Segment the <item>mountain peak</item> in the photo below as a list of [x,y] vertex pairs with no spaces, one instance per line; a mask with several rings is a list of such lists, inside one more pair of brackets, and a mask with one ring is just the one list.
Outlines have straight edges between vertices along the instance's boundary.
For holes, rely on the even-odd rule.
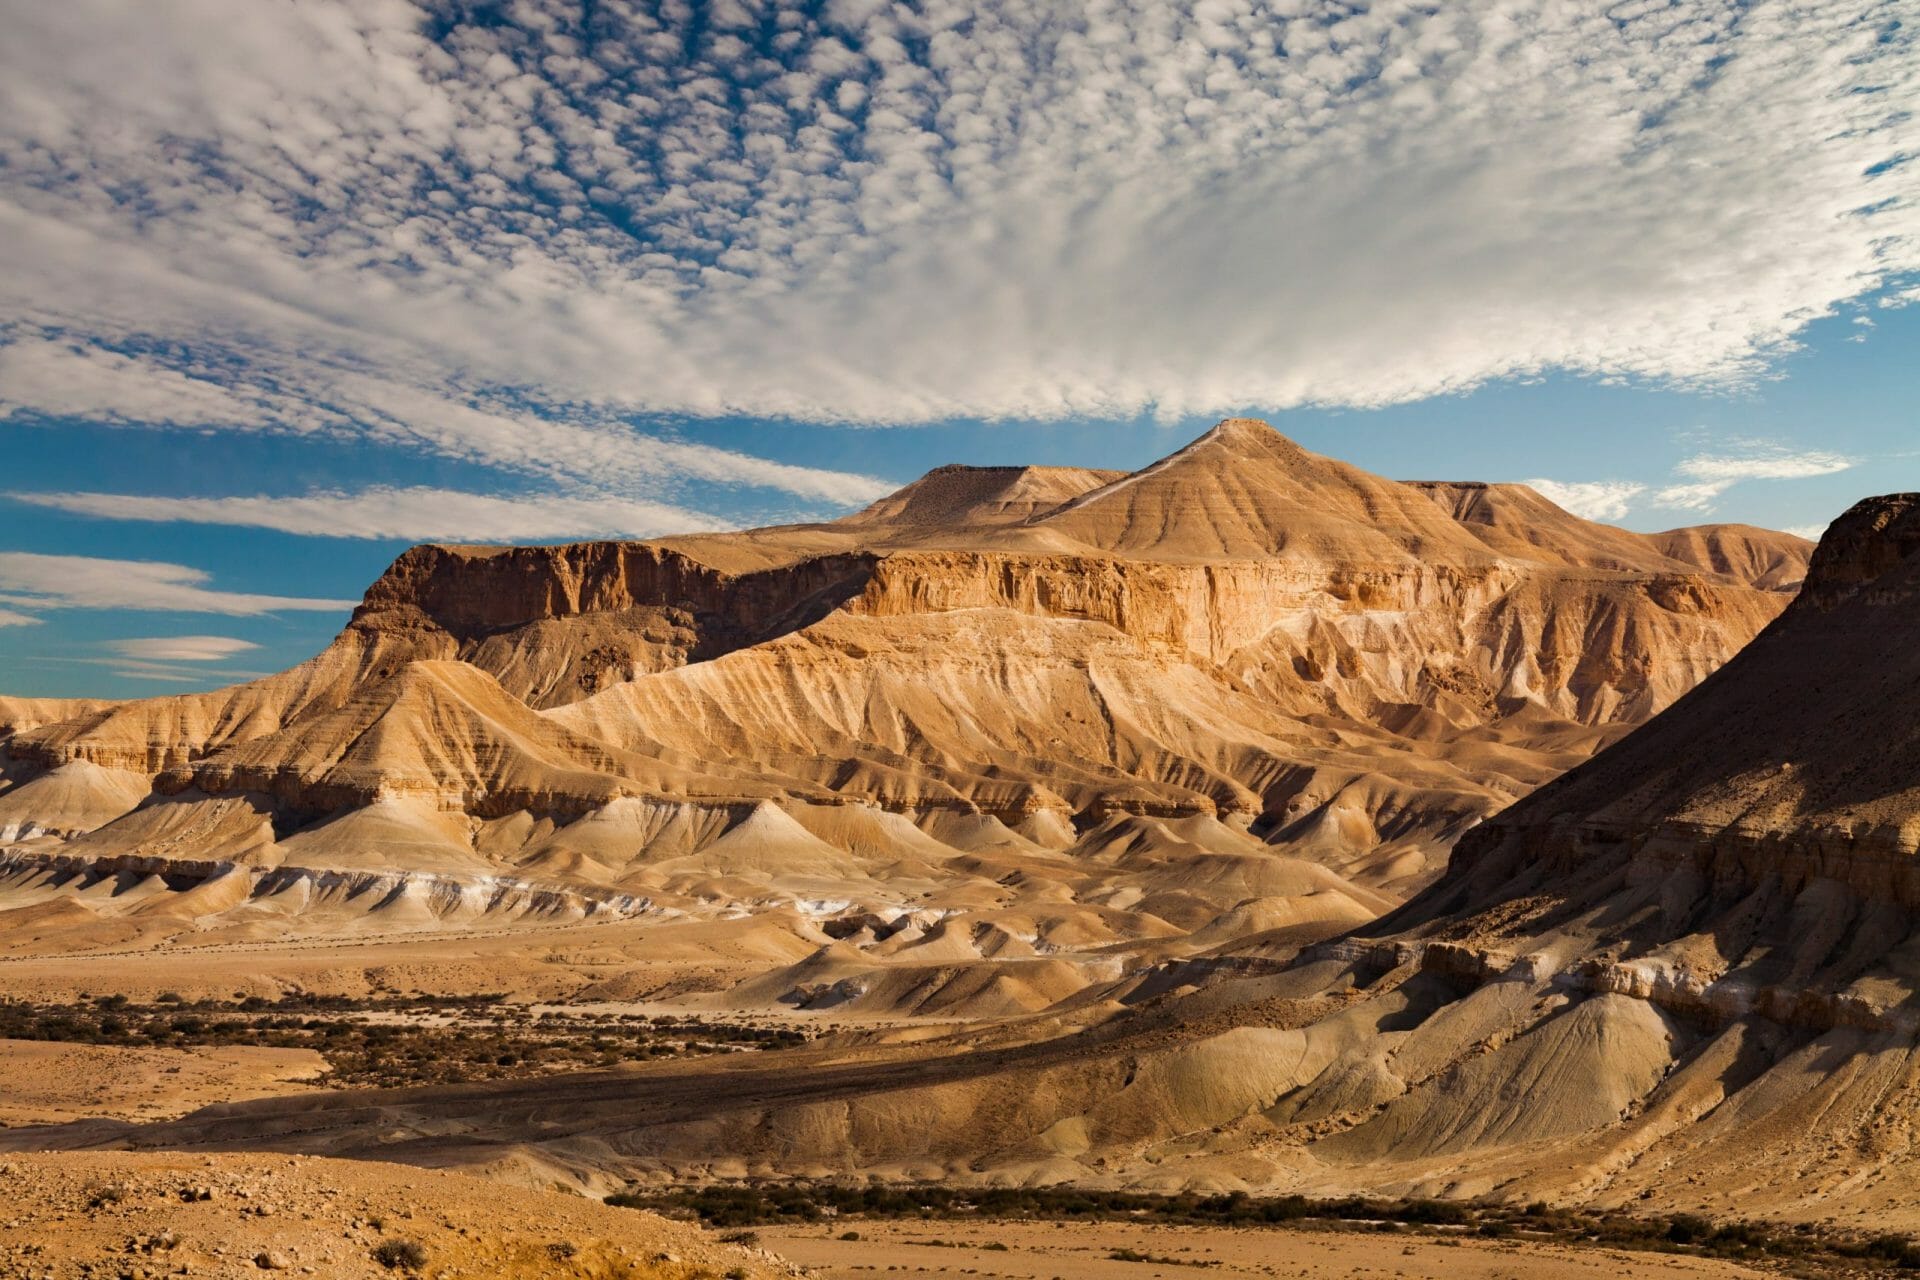
[[1459,561],[1486,560],[1487,551],[1427,499],[1391,481],[1305,449],[1258,418],[1227,418],[1181,449],[1144,468],[1073,500],[1032,523],[1102,550],[1166,559],[1263,558],[1292,551],[1314,558],[1345,558],[1365,563],[1401,562],[1417,548],[1426,555],[1450,547]]
[[972,528],[1018,523],[1120,478],[1125,473],[1088,468],[1056,466],[979,466],[955,463],[934,468],[919,479],[838,522],[844,525],[962,526]]
[[1304,449],[1265,420],[1247,417],[1231,417],[1222,420],[1194,442],[1192,447],[1213,443],[1269,450],[1279,449],[1303,453]]

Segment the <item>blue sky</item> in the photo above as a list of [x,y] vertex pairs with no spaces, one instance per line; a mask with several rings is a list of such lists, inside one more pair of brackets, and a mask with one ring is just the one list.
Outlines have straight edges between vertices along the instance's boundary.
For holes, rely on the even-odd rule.
[[72,0],[10,7],[0,82],[0,692],[126,696],[204,688],[285,666],[321,648],[369,580],[417,539],[554,541],[833,516],[944,461],[1141,466],[1231,413],[1258,413],[1306,445],[1393,477],[1531,480],[1574,510],[1644,530],[1722,519],[1813,531],[1859,495],[1920,486],[1920,212],[1911,145],[1920,56],[1898,0],[1429,5],[1291,0],[1090,3],[501,3]]

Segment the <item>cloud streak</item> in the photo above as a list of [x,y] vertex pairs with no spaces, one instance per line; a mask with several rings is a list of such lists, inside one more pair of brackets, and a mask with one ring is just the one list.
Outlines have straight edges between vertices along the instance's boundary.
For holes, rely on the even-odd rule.
[[285,611],[343,612],[354,608],[356,601],[316,599],[220,591],[208,586],[212,576],[201,570],[173,563],[0,551],[0,604],[29,609],[115,609],[201,613],[248,616]]
[[776,488],[825,503],[861,502],[874,482],[707,450],[632,425],[636,415],[749,415],[890,423],[960,416],[1050,418],[1396,402],[1551,369],[1722,386],[1761,376],[1807,322],[1920,266],[1920,166],[1891,164],[1920,91],[1920,37],[1899,0],[1679,0],[1657,5],[1210,0],[1187,9],[1152,2],[833,5],[818,19],[795,6],[521,2],[511,23],[450,19],[398,0],[279,5],[203,0],[156,6],[73,0],[15,14],[0,60],[0,305],[18,352],[0,358],[0,396],[16,415],[357,435],[573,483],[669,487],[685,477]]
[[108,642],[107,647],[124,658],[142,662],[219,662],[248,651],[257,650],[260,645],[237,638],[211,635],[183,635],[185,636],[129,638]]
[[1683,459],[1672,467],[1676,482],[1656,487],[1635,481],[1611,480],[1572,482],[1536,478],[1527,482],[1550,500],[1577,515],[1596,520],[1620,520],[1640,506],[1710,512],[1729,489],[1744,481],[1804,479],[1840,473],[1856,466],[1860,460],[1830,451],[1798,451],[1767,441],[1736,441],[1743,453],[1699,453]]
[[148,497],[90,492],[10,493],[13,501],[98,518],[262,528],[304,536],[421,541],[516,542],[571,538],[639,538],[715,528],[710,518],[670,505],[594,495],[493,496],[425,487],[378,487],[358,492],[317,492],[295,497],[245,496],[213,498]]
[[1686,482],[1659,488],[1652,496],[1652,505],[1694,510],[1709,510],[1728,489],[1743,481],[1811,478],[1845,471],[1856,465],[1856,460],[1830,451],[1797,452],[1775,446],[1763,446],[1759,451],[1743,456],[1701,454],[1685,459],[1674,467],[1675,474],[1686,478]]

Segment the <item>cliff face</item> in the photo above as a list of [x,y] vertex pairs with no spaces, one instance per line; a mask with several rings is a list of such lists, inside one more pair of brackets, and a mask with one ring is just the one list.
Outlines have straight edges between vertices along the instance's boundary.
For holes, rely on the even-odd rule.
[[1761,1008],[1777,1019],[1822,1029],[1842,1025],[1920,1028],[1909,1012],[1913,983],[1896,959],[1914,940],[1911,921],[1920,908],[1920,647],[1910,642],[1920,631],[1920,496],[1902,494],[1862,501],[1836,521],[1812,558],[1806,589],[1784,615],[1717,673],[1628,739],[1463,838],[1443,881],[1368,931],[1419,945],[1435,940],[1570,975],[1583,984],[1728,1018]]
[[[1241,934],[1181,969],[1181,978],[1219,985],[1115,1024],[1072,1048],[964,1071],[957,1062],[880,1093],[831,1100],[840,1129],[819,1125],[823,1097],[770,1101],[754,1081],[710,1106],[698,1133],[669,1116],[645,1129],[646,1151],[693,1168],[715,1144],[791,1171],[828,1158],[880,1162],[901,1148],[1016,1177],[1044,1150],[1049,1172],[1166,1187],[1241,1185],[1310,1194],[1442,1195],[1800,1219],[1859,1214],[1906,1227],[1920,1164],[1920,706],[1920,496],[1896,495],[1861,503],[1837,520],[1813,557],[1804,595],[1747,647],[1648,725],[1465,835],[1445,876],[1396,911],[1238,986],[1225,977],[1274,953],[1268,939]],[[1641,583],[1662,608],[1709,609],[1698,587],[1661,573]],[[991,1151],[959,1120],[984,1095],[1023,1100],[1000,1114]],[[871,1141],[887,1115],[916,1116],[914,1131]]]
[[488,670],[512,693],[536,708],[559,705],[636,675],[708,659],[811,623],[862,590],[875,558],[860,552],[808,556],[776,569],[730,574],[670,548],[640,543],[599,542],[545,547],[477,548],[422,546],[405,553],[369,590],[342,640],[425,658],[453,657]]
[[[87,804],[72,800],[82,773],[59,792],[66,837],[120,850],[150,823],[223,798],[250,797],[273,829],[211,821],[205,830],[268,863],[320,821],[342,834],[320,844],[377,860],[384,840],[425,870],[539,862],[583,883],[618,884],[663,836],[655,830],[622,852],[569,853],[569,841],[601,838],[580,819],[637,798],[685,809],[680,821],[731,857],[766,838],[727,840],[729,806],[854,807],[892,816],[950,856],[953,814],[996,825],[1016,847],[1231,849],[1235,859],[1265,841],[1397,894],[1432,878],[1456,835],[1666,706],[1743,646],[1788,599],[1741,576],[1787,559],[1722,555],[1713,569],[1640,536],[1579,520],[1519,486],[1401,485],[1303,450],[1259,423],[1235,419],[1133,476],[1068,468],[945,468],[843,522],[631,543],[502,548],[421,546],[396,559],[328,650],[289,672],[218,693],[16,715],[0,821],[51,832],[34,814],[56,796],[41,778],[77,764],[149,780],[148,813],[118,783]],[[1127,819],[1218,824],[1199,845],[1169,829],[1119,831]],[[793,866],[827,855],[794,836]],[[779,880],[779,855],[751,873]],[[1165,905],[1184,920],[1201,906]]]
[[[1786,613],[1722,670],[1661,717],[1601,758],[1503,815],[1472,841],[1475,858],[1487,857],[1512,834],[1562,828],[1656,842],[1679,835],[1710,845],[1721,836],[1782,850],[1801,840],[1818,876],[1846,875],[1830,858],[1835,847],[1857,849],[1863,870],[1889,854],[1903,860],[1920,848],[1920,735],[1905,707],[1920,694],[1920,650],[1906,641],[1920,629],[1920,496],[1903,494],[1863,501],[1836,520],[1812,558],[1805,589]],[[1807,881],[1778,860],[1737,856],[1733,863],[1756,863],[1749,876],[1786,875],[1788,887]],[[1881,872],[1868,872],[1862,890],[1888,883]]]

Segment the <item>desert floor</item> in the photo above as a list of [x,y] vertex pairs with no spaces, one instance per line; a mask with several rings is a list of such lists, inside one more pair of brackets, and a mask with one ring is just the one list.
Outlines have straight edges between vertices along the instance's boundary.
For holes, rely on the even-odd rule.
[[[1368,1276],[1457,1280],[1599,1280],[1612,1277],[1747,1277],[1762,1273],[1720,1260],[1506,1241],[1446,1240],[1390,1234],[1321,1230],[1194,1228],[1070,1222],[860,1222],[824,1227],[760,1229],[760,1243],[826,1280],[863,1280],[885,1272],[972,1277],[976,1280],[1175,1280],[1189,1276],[1307,1277],[1316,1280]],[[1111,1255],[1128,1249],[1154,1261],[1122,1261]],[[839,1239],[846,1230],[857,1230],[860,1240]],[[984,1247],[1004,1243],[1006,1252]]]
[[239,1046],[152,1049],[0,1039],[0,1126],[51,1124],[93,1118],[144,1121],[174,1118],[211,1104],[309,1091],[326,1069],[325,1058],[312,1050]]
[[417,1246],[420,1274],[436,1277],[541,1278],[591,1277],[595,1280],[755,1280],[791,1274],[788,1264],[763,1252],[727,1245],[693,1227],[578,1197],[442,1172],[370,1162],[250,1155],[187,1155],[90,1152],[0,1156],[0,1280],[74,1280],[78,1277],[255,1277],[279,1272],[326,1278],[405,1276],[377,1262],[381,1247]]

